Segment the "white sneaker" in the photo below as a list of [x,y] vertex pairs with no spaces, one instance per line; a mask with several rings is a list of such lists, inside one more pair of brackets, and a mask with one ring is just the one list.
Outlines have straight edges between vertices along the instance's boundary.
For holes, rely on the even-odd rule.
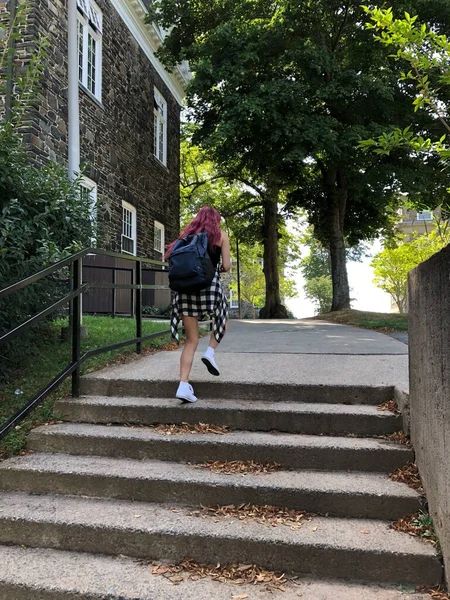
[[217,376],[219,376],[220,372],[214,358],[214,354],[210,353],[211,352],[206,351],[203,355],[201,359],[207,368],[210,374]]
[[186,402],[193,403],[197,402],[197,398],[194,394],[193,387],[189,383],[185,382],[180,382],[176,394],[176,398],[180,399]]

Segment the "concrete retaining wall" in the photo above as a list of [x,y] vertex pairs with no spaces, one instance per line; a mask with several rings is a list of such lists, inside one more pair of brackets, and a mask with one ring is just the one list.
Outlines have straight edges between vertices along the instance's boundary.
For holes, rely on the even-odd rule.
[[450,584],[450,245],[411,272],[409,277],[410,323],[409,329],[410,357],[410,389],[411,437],[416,453],[417,462],[422,476],[430,507],[440,539],[446,566],[447,578]]

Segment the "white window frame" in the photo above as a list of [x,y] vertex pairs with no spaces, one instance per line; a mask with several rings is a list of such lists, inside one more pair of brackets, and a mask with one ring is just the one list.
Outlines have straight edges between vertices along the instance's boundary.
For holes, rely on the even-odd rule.
[[[137,255],[137,223],[136,208],[132,205],[125,201],[122,201],[122,223],[121,244],[121,248],[122,252],[133,255]],[[124,239],[133,241],[133,251],[131,252],[124,248]],[[127,217],[127,222],[125,222],[125,217]]]
[[[164,97],[155,86],[154,91],[154,155],[163,165],[167,166],[167,103]],[[160,135],[162,132],[162,148],[160,141]]]
[[[164,254],[165,244],[165,226],[161,223],[155,220],[154,223],[154,250],[162,255]],[[158,231],[161,233],[160,238],[160,247],[157,246],[157,237],[156,232]]]
[[[100,102],[102,95],[102,12],[93,0],[77,0],[78,14],[78,49],[79,71],[79,81],[82,86]],[[89,76],[89,43],[90,39],[95,40],[95,74],[94,87],[92,87]],[[80,47],[80,31],[82,34],[82,43]]]
[[417,220],[420,221],[424,222],[425,221],[431,221],[433,220],[433,216],[432,212],[428,210],[424,210],[424,211],[417,212],[416,217]]
[[239,307],[239,302],[238,298],[234,299],[233,296],[233,292],[230,288],[230,308],[233,309],[238,309]]
[[98,193],[98,188],[96,183],[87,177],[84,176],[80,178],[79,184],[81,188],[87,190],[90,200],[90,218],[94,232],[94,234],[91,239],[91,247],[96,248],[98,240],[97,235],[97,227],[98,211],[97,207]]

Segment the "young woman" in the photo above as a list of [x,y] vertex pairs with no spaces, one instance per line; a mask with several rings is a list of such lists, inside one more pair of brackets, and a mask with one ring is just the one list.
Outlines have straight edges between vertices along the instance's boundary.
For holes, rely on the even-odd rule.
[[[208,249],[211,260],[216,270],[216,274],[210,286],[198,293],[188,294],[175,293],[173,298],[171,326],[173,339],[179,340],[178,326],[181,319],[186,338],[180,361],[180,381],[176,394],[176,398],[192,403],[197,401],[193,388],[189,383],[189,377],[194,357],[199,342],[199,328],[198,321],[212,316],[213,324],[208,348],[202,357],[202,361],[211,374],[218,376],[220,372],[214,357],[215,351],[225,333],[228,316],[228,303],[221,286],[219,273],[229,271],[231,267],[230,250],[230,244],[228,236],[220,227],[220,214],[215,208],[205,206],[201,208],[196,217],[185,228],[177,239],[185,237],[192,234],[204,232],[208,233]],[[164,258],[169,258],[176,240],[169,245]]]

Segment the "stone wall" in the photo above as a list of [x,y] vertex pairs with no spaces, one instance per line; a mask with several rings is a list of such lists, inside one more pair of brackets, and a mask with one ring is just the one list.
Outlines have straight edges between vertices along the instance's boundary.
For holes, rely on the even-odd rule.
[[416,459],[424,484],[430,508],[442,547],[448,580],[450,573],[450,245],[415,269],[410,273],[409,282],[410,405],[411,437],[416,454]]
[[[98,101],[80,85],[80,131],[81,161],[85,175],[97,184],[102,236],[100,246],[117,251],[121,250],[122,199],[135,206],[137,211],[137,255],[161,258],[153,249],[153,221],[157,220],[165,225],[167,242],[175,237],[179,229],[179,135],[180,107],[109,1],[96,0],[103,13],[103,30],[102,103]],[[48,68],[42,86],[38,106],[26,135],[32,157],[38,164],[51,159],[67,164],[68,143],[67,68],[67,0],[31,0],[32,9],[29,21],[29,40],[36,39],[39,32],[50,37]],[[168,134],[167,167],[161,164],[153,154],[153,91],[155,85],[168,103]]]

